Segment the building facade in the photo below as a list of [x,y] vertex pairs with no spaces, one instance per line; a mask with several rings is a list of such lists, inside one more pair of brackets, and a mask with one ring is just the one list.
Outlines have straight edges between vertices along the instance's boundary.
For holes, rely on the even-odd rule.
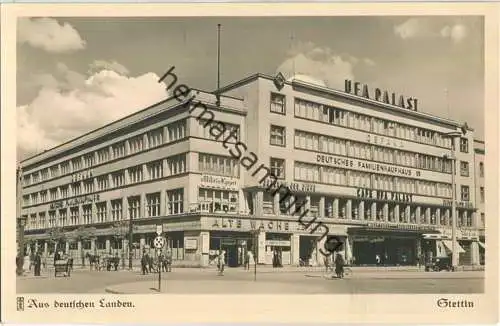
[[[208,266],[220,248],[227,252],[228,266],[241,265],[246,251],[255,250],[258,263],[270,264],[277,255],[284,265],[322,264],[325,233],[342,240],[341,253],[356,265],[374,265],[378,258],[386,265],[414,265],[423,255],[440,256],[450,254],[451,243],[452,161],[456,161],[457,220],[460,264],[480,264],[480,230],[485,228],[477,209],[477,156],[473,130],[456,122],[419,112],[417,100],[396,95],[346,80],[344,92],[295,80],[286,83],[281,76],[273,77],[257,74],[220,89],[217,95],[188,89],[189,96],[171,98],[22,162],[22,215],[27,219],[25,235],[31,248],[50,252],[57,241],[68,254],[121,252],[128,255],[128,230],[132,229],[133,255],[137,258],[144,249],[151,248],[157,230],[161,229],[177,260]],[[300,217],[322,223],[323,228],[308,227],[299,221]],[[451,139],[449,133],[461,131],[461,137]],[[85,230],[90,230],[91,236],[81,237]]]
[[479,217],[478,223],[479,237],[479,242],[480,260],[481,264],[485,264],[485,245],[486,241],[485,228],[486,223],[485,216],[485,167],[484,163],[485,151],[485,145],[484,141],[474,140],[474,158],[476,190],[476,199],[475,206],[477,210],[477,214]]

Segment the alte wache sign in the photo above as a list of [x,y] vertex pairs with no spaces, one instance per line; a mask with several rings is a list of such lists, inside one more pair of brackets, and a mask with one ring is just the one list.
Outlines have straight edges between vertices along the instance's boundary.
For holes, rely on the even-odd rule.
[[409,110],[418,111],[418,100],[412,97],[406,98],[402,95],[397,97],[396,93],[391,93],[386,90],[382,90],[377,88],[370,90],[369,86],[365,84],[359,82],[355,82],[345,79],[345,92],[351,94],[373,100],[383,103],[392,105],[400,107]]

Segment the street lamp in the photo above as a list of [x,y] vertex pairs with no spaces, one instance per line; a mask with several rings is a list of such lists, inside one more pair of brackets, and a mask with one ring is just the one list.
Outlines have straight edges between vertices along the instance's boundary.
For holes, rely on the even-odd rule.
[[24,234],[26,222],[26,217],[20,216],[17,221],[18,231],[18,251],[16,265],[16,274],[19,276],[23,275],[24,269],[24,245],[25,247],[24,240]]
[[263,230],[264,229],[262,225],[259,228],[252,231],[254,238],[253,245],[254,263],[254,281],[256,281],[257,277],[257,258],[258,260],[257,254],[257,250],[258,236]]
[[[467,129],[467,124],[461,127],[461,132],[457,131],[446,133],[444,134],[450,137],[452,141],[451,151],[452,171],[451,169],[452,179],[451,178],[452,186],[452,204],[451,208],[452,212],[452,257],[451,262],[452,266],[452,270],[455,271],[458,264],[458,260],[457,235],[457,228],[456,205],[456,189],[455,174],[456,168],[455,143],[455,139],[460,137],[466,133]],[[447,158],[447,155],[444,156]]]

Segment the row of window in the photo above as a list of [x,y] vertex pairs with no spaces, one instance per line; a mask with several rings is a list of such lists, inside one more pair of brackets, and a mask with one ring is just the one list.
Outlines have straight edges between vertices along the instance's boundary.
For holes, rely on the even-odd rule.
[[[334,203],[335,198],[327,196],[323,198],[325,202],[323,215],[327,218],[336,218],[358,220],[372,220],[405,223],[417,223],[417,205],[399,205],[399,214],[396,209],[397,204],[388,203],[385,211],[385,204],[380,205],[375,202],[356,200],[351,200],[351,211],[349,216],[347,207],[348,199],[338,199],[336,207]],[[283,197],[287,194],[278,194],[279,198],[279,212],[285,215],[292,214],[299,215],[303,213],[307,206],[303,206],[297,213],[294,207],[292,207],[291,202],[300,203],[307,201],[309,205],[308,209],[312,216],[319,214],[319,206],[320,196],[310,196],[308,201],[305,196],[297,196],[293,199],[289,197]],[[451,226],[451,209],[441,209],[438,214],[437,208],[431,207],[420,206],[420,224],[445,225]],[[458,210],[458,217],[457,222],[458,226],[472,226],[472,214],[465,210]],[[264,214],[274,214],[274,198],[268,193],[266,193],[263,200]],[[375,214],[372,218],[373,211],[372,208],[372,203],[375,208]],[[360,205],[363,201],[364,208]],[[407,212],[406,207],[409,208]]]
[[[451,198],[452,194],[451,184],[410,179],[401,177],[397,177],[374,174],[369,173],[329,167],[301,162],[295,162],[294,169],[294,179],[300,181],[313,182],[361,188],[370,188],[390,191],[419,194],[425,196],[434,196]],[[469,186],[461,186],[462,191],[461,195],[462,201],[469,201],[470,197]]]
[[[317,134],[299,130],[295,130],[295,147],[301,149],[310,150],[342,156],[347,156],[362,159],[370,160],[422,169],[426,169],[439,172],[451,173],[451,161],[443,158],[422,154],[387,148],[374,145]],[[468,165],[463,167],[468,176]]]
[[[161,195],[160,192],[146,194],[144,203],[141,203],[141,196],[133,196],[126,198],[128,210],[124,215],[123,206],[123,198],[115,199],[108,202],[101,202],[94,204],[86,204],[81,206],[77,206],[48,211],[48,217],[46,220],[46,212],[41,212],[37,214],[31,214],[27,226],[28,229],[33,229],[59,227],[98,223],[110,222],[148,217],[156,217],[160,216]],[[166,191],[167,207],[166,214],[169,215],[184,213],[184,188],[177,189]],[[142,213],[142,207],[146,209]]]
[[159,178],[181,174],[187,172],[186,157],[186,153],[169,157],[164,160],[154,161],[107,174],[87,179],[88,180],[74,182],[68,185],[63,185],[46,190],[29,194],[23,196],[23,206],[34,205],[81,195],[90,194],[96,191],[101,191],[150,180],[160,179]]
[[80,171],[80,170],[90,168],[97,164],[102,164],[112,159],[116,159],[162,145],[162,144],[173,142],[186,137],[186,119],[184,119],[167,125],[129,139],[100,149],[92,153],[88,153],[45,169],[24,175],[23,180],[24,187],[26,186],[57,177]]
[[[298,117],[365,131],[382,135],[392,137],[448,148],[452,148],[452,142],[451,138],[438,132],[418,127],[411,126],[362,114],[360,114],[342,109],[317,103],[299,98],[295,98],[294,105],[295,116]],[[275,93],[271,93],[271,101],[270,108],[271,112],[282,114],[286,114],[286,100],[284,95]],[[460,150],[465,153],[469,152],[468,138],[460,138]]]

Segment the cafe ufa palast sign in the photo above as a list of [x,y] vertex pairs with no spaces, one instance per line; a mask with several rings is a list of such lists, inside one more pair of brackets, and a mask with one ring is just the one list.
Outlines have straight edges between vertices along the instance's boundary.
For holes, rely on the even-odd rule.
[[411,97],[405,98],[405,96],[401,95],[398,96],[396,93],[385,90],[378,88],[370,88],[367,84],[363,84],[359,82],[354,82],[350,80],[346,79],[345,82],[345,92],[351,94],[373,100],[379,102],[396,106],[409,110],[418,111],[418,99]]

